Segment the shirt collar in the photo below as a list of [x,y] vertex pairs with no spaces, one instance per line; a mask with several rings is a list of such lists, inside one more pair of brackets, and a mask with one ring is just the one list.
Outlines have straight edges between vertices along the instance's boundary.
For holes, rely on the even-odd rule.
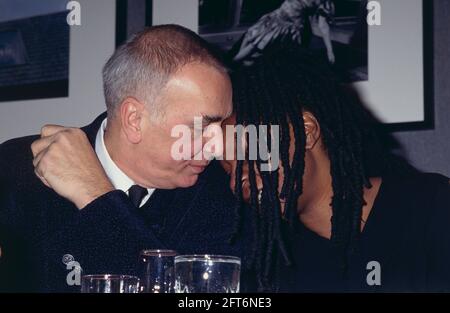
[[[131,186],[135,185],[134,181],[125,174],[115,163],[111,158],[107,150],[104,140],[104,134],[106,127],[107,123],[107,119],[104,119],[97,133],[95,144],[95,150],[100,162],[102,165],[108,177],[113,185],[116,189],[121,190],[128,194],[128,191]],[[155,189],[148,189],[148,195],[151,195]]]

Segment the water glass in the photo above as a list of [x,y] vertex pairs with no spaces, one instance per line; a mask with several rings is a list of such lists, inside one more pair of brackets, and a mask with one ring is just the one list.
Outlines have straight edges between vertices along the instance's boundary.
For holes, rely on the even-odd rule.
[[84,293],[139,293],[139,278],[134,276],[126,275],[118,275],[102,274],[100,275],[86,275],[82,276],[81,281],[81,292]]
[[148,293],[174,293],[174,257],[176,256],[177,252],[173,250],[143,250],[140,254],[139,270],[141,281],[141,292]]
[[240,258],[231,256],[209,255],[181,255],[175,257],[175,293],[235,293],[239,292],[240,282],[240,271],[241,263]]

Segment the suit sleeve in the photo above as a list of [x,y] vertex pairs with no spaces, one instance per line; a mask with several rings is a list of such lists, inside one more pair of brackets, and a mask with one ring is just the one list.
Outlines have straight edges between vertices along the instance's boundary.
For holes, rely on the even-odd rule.
[[135,274],[139,251],[144,248],[153,249],[163,249],[165,246],[139,216],[137,210],[123,191],[113,191],[98,198],[81,210],[42,185],[36,178],[33,172],[32,157],[30,145],[38,136],[30,136],[16,139],[0,144],[0,245],[2,252],[0,259],[0,291],[79,291],[79,286],[69,287],[66,280],[68,272],[67,261],[72,259],[80,264],[84,274],[91,273],[112,273]]
[[125,193],[121,191],[116,190],[103,195],[92,202],[75,215],[74,219],[64,225],[60,231],[49,236],[37,249],[44,249],[50,253],[49,273],[47,274],[52,285],[47,290],[52,291],[79,291],[79,286],[70,287],[65,278],[71,269],[67,261],[75,261],[79,263],[83,274],[137,274],[137,270],[139,252],[143,249],[162,249],[167,248],[138,216],[135,208]]
[[11,190],[11,184],[8,178],[9,174],[7,163],[3,157],[2,150],[2,145],[0,145],[0,251],[0,292],[9,291],[21,291],[21,282],[25,281],[29,276],[29,271],[30,267],[28,261],[28,244],[26,236],[24,235],[25,225],[23,217],[23,211],[17,208],[16,203],[13,198]]

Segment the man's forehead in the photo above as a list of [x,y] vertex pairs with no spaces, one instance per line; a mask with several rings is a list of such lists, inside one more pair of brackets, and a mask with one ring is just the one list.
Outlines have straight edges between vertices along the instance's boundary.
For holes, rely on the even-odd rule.
[[166,86],[190,88],[194,89],[203,87],[203,85],[214,83],[227,84],[231,84],[230,78],[227,73],[223,73],[214,67],[204,64],[200,63],[191,63],[184,66],[169,77],[167,81]]
[[200,110],[202,114],[211,116],[219,114],[226,118],[232,114],[231,92],[222,86],[202,86],[188,80],[173,79],[172,81],[167,84],[162,92],[162,95],[166,101],[193,106],[188,108],[191,112],[194,110]]

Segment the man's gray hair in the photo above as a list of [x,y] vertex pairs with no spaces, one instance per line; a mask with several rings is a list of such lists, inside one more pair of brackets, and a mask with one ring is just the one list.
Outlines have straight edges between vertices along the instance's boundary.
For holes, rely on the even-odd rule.
[[185,65],[194,62],[199,62],[207,64],[225,73],[226,69],[218,58],[212,51],[208,43],[195,33],[181,26],[175,25],[161,25],[148,28],[136,34],[114,52],[103,68],[103,81],[105,100],[109,118],[115,115],[117,107],[128,97],[133,97],[149,105],[153,105],[153,100],[168,81],[171,75]]

